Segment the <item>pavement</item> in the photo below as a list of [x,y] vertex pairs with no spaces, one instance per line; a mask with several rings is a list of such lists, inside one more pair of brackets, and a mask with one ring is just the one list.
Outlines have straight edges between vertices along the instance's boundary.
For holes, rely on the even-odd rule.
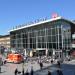
[[[8,63],[2,66],[1,67],[1,71],[0,75],[14,75],[14,72],[17,67],[18,71],[22,71],[23,66],[25,71],[26,73],[27,69],[29,73],[31,70],[32,65],[33,67],[33,69],[35,72],[40,71],[40,67],[38,63],[37,65],[37,62],[32,62],[34,63],[29,62],[27,63],[24,64],[24,66],[21,62],[21,64],[18,64]],[[50,66],[52,64],[48,63],[50,64],[45,64],[44,62],[44,68]]]
[[35,75],[47,75],[48,71],[50,71],[52,75],[58,75],[57,72],[57,70],[61,70],[63,74],[64,75],[75,75],[75,60],[71,60],[73,61],[65,61],[65,62],[61,64],[61,68],[58,68],[56,64],[51,65],[47,67],[42,70],[35,72]]
[[[44,66],[42,70],[40,70],[40,66],[39,65],[36,61],[32,62],[25,63],[24,65],[21,63],[22,64],[18,64],[8,63],[2,66],[1,67],[1,71],[0,75],[14,75],[14,72],[17,67],[18,71],[22,71],[23,66],[24,68],[25,73],[28,69],[28,72],[32,71],[31,70],[31,68],[33,65],[34,75],[47,75],[48,71],[50,71],[52,75],[57,75],[57,72],[56,72],[58,69],[62,71],[63,73],[63,75],[75,75],[75,60],[71,60],[73,61],[65,61],[62,65],[61,63],[61,68],[58,68],[55,62],[54,64],[49,63],[45,63],[43,64]],[[19,74],[17,75],[21,75],[23,74]]]

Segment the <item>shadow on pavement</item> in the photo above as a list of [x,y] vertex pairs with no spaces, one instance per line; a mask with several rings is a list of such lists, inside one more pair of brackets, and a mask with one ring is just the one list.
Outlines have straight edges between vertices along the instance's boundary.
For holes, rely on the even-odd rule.
[[[56,70],[59,70],[57,69],[61,70],[63,73],[63,75],[75,75],[75,65],[71,64],[66,64],[62,63],[61,66],[61,68],[58,68],[57,65],[58,64],[54,64],[47,67],[44,67],[42,70],[40,69],[34,72],[36,74],[38,73],[45,72],[45,69],[47,73],[48,70],[52,71],[52,75],[56,75]],[[41,74],[38,74],[39,75]]]
[[3,71],[1,72],[0,73],[5,73],[7,71]]

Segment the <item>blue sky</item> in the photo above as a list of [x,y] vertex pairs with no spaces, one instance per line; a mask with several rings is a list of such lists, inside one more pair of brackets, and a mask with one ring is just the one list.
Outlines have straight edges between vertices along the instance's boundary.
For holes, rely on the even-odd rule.
[[75,19],[75,1],[73,0],[0,0],[0,35],[4,35],[8,34],[8,31],[12,29],[14,27],[20,25],[18,24],[23,24],[31,21],[35,21],[34,20],[46,17],[51,18],[52,13],[56,12],[57,13],[61,16],[68,19],[73,20]]

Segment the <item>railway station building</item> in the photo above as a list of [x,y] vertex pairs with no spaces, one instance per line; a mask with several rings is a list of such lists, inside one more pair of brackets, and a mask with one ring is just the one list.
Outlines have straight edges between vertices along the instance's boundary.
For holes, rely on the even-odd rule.
[[74,34],[75,30],[75,23],[71,21],[61,17],[57,17],[50,19],[46,20],[31,24],[23,26],[24,27],[15,28],[11,30],[10,31],[10,43],[11,47],[18,49],[16,50],[24,49],[26,54],[29,54],[31,56],[40,56],[38,55],[42,56],[45,55],[49,56],[53,56],[61,58],[63,56],[61,55],[67,56],[69,55],[71,50],[72,50],[72,34]]

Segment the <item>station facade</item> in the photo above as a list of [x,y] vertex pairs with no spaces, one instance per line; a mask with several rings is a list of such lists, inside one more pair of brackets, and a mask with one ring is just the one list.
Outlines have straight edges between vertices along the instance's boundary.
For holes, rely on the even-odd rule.
[[61,17],[57,17],[55,18],[54,18],[47,20],[36,23],[22,27],[10,30],[10,41],[11,47],[18,49],[16,50],[23,49],[24,49],[26,54],[29,54],[31,56],[37,56],[41,55],[40,56],[44,55],[51,56],[55,56],[57,59],[57,57],[61,58],[63,54],[65,56],[66,56],[70,54],[70,52],[72,49],[72,43],[71,45],[72,41],[72,35],[75,31],[75,24],[71,21],[68,20]]

